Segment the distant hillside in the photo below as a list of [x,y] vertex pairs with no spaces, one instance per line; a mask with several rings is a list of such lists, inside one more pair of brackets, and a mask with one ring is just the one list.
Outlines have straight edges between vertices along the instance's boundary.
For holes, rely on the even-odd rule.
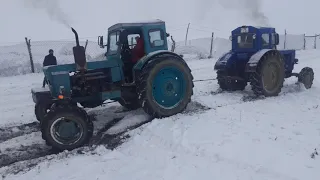
[[[0,76],[10,76],[30,73],[30,62],[26,44],[22,43],[17,45],[5,46],[0,46]],[[36,72],[42,72],[42,63],[45,56],[50,48],[54,50],[59,64],[74,63],[72,48],[76,43],[73,41],[42,41],[38,42],[31,42],[31,48]],[[180,54],[184,54],[186,58],[208,58],[210,52],[211,38],[202,38],[196,39],[188,40],[186,47],[184,42],[176,42],[176,52]],[[213,42],[213,58],[217,58],[227,51],[231,49],[231,42],[227,39],[216,37]],[[103,60],[103,55],[106,49],[101,49],[96,42],[89,41],[86,52],[88,61],[99,60]],[[287,35],[287,40],[286,49],[294,49],[299,50],[303,48],[304,39],[302,35]],[[313,49],[314,39],[307,39],[306,45],[307,49]],[[283,49],[284,36],[281,34],[280,39],[279,49]],[[81,41],[80,44],[84,46],[86,41]],[[171,47],[171,43],[169,39],[169,50]]]

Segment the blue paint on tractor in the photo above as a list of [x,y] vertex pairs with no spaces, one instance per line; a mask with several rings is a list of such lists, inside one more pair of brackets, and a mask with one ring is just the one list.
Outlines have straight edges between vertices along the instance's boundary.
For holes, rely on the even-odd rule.
[[[103,60],[91,62],[86,62],[85,52],[83,47],[79,45],[78,35],[76,31],[72,29],[76,36],[76,45],[73,49],[75,63],[43,67],[43,71],[48,83],[50,92],[45,95],[51,94],[51,97],[47,97],[46,103],[52,103],[61,100],[62,96],[73,103],[80,103],[82,106],[92,108],[100,105],[106,100],[113,100],[128,104],[137,103],[138,95],[136,91],[136,87],[143,69],[148,63],[156,58],[163,57],[170,59],[177,60],[169,57],[177,57],[183,61],[182,57],[175,53],[168,50],[168,45],[167,38],[169,35],[166,31],[165,22],[160,20],[153,20],[155,21],[128,23],[118,23],[108,28],[107,45],[103,41],[103,36],[98,36],[98,45],[102,48],[106,48],[106,52]],[[136,44],[135,37],[142,37],[144,46],[144,56],[135,63],[131,63],[132,59],[131,51]],[[43,97],[39,95],[43,90],[39,91],[35,89],[32,90],[33,98],[36,103],[43,101]]]
[[221,89],[234,91],[237,90],[244,90],[248,82],[250,82],[252,89],[256,95],[274,96],[279,94],[283,85],[284,79],[292,76],[296,76],[300,82],[303,82],[307,89],[311,87],[313,79],[313,70],[308,67],[304,68],[300,73],[293,73],[294,65],[298,63],[298,59],[296,57],[295,50],[277,50],[277,46],[279,43],[279,35],[276,33],[275,28],[269,27],[242,26],[235,29],[231,32],[230,40],[232,41],[232,46],[231,50],[220,57],[215,64],[214,68],[217,72],[217,80]]
[[279,36],[277,32],[276,34],[275,28],[269,27],[240,26],[242,27],[238,27],[231,32],[230,40],[232,41],[232,46],[231,50],[219,58],[215,64],[214,69],[218,71],[228,71],[230,75],[239,78],[249,81],[248,78],[247,73],[254,72],[258,64],[263,56],[267,53],[272,51],[275,52],[279,52],[285,63],[285,72],[287,76],[290,76],[294,67],[294,64],[298,62],[295,58],[295,50],[277,50],[276,46],[279,44]]
[[[100,42],[98,42],[101,48],[107,47],[107,51],[105,54],[105,60],[92,62],[86,62],[86,73],[95,72],[103,72],[102,74],[109,77],[103,82],[111,85],[114,83],[122,84],[131,82],[125,82],[126,76],[129,76],[124,71],[127,62],[121,59],[121,55],[119,43],[121,33],[128,30],[129,34],[135,34],[144,38],[144,46],[145,56],[138,61],[132,68],[132,76],[135,77],[136,73],[141,70],[150,59],[161,54],[177,54],[168,51],[167,39],[168,35],[166,32],[165,22],[160,20],[154,20],[156,21],[129,23],[119,23],[108,28],[108,44],[103,44],[103,37],[99,37]],[[52,98],[57,99],[63,89],[63,95],[79,102],[87,101],[88,97],[92,96],[92,99],[98,99],[95,97],[99,96],[101,101],[112,99],[121,98],[121,94],[120,85],[107,91],[103,91],[84,95],[74,95],[72,89],[74,85],[72,81],[72,75],[69,74],[77,72],[77,62],[75,63],[44,67],[43,71],[48,81]],[[130,44],[130,40],[134,39],[128,36],[127,39],[130,45],[134,46],[134,44]]]
[[172,108],[179,104],[179,102],[184,99],[183,98],[185,94],[186,84],[186,79],[185,79],[183,74],[180,70],[175,67],[170,67],[170,66],[160,70],[155,77],[153,83],[152,81],[153,92],[153,96],[156,102],[161,106],[165,108]]

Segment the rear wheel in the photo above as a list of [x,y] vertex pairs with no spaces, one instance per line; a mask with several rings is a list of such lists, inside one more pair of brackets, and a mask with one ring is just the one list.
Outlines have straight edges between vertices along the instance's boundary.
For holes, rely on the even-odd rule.
[[142,70],[137,89],[139,101],[145,112],[154,117],[159,118],[166,117],[174,115],[183,111],[191,100],[191,96],[193,95],[193,77],[190,69],[182,58],[171,55],[166,55],[164,56],[156,57],[150,60],[145,66]]
[[252,73],[251,80],[250,79],[253,92],[257,95],[263,95],[267,97],[270,96],[276,96],[280,93],[283,86],[285,75],[285,71],[284,64],[283,60],[281,56],[278,52],[270,51],[265,54],[259,62],[258,66],[257,67],[256,72]]
[[44,120],[41,124],[41,129],[43,138],[47,144],[60,151],[67,150],[71,150],[82,146],[88,143],[93,133],[93,123],[87,115],[83,110],[76,106],[66,105],[61,105],[54,108],[45,116]]

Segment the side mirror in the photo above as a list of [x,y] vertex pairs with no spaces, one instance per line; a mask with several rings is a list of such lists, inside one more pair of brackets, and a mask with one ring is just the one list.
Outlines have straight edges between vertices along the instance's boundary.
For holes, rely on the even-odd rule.
[[101,47],[99,48],[104,48],[103,36],[98,36],[98,45]]
[[275,35],[275,45],[279,45],[279,34],[277,32]]
[[229,38],[230,41],[232,41],[232,34]]
[[168,33],[166,33],[166,36],[169,37],[171,35]]

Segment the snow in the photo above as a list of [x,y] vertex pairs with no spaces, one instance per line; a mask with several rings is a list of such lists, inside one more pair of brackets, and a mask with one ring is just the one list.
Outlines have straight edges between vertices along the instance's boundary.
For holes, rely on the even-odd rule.
[[[110,149],[107,144],[99,144],[91,151],[85,153],[65,152],[55,155],[49,155],[45,142],[41,138],[39,131],[30,132],[2,141],[0,136],[0,161],[3,156],[17,152],[22,153],[24,147],[32,148],[34,146],[45,155],[30,160],[36,164],[16,174],[12,173],[13,167],[20,167],[29,160],[17,162],[13,165],[1,167],[0,172],[7,179],[23,180],[28,179],[36,180],[75,179],[79,180],[92,179],[112,179],[116,180],[131,179],[143,180],[148,179],[160,180],[216,179],[232,180],[236,179],[287,180],[313,179],[320,176],[320,161],[316,152],[320,147],[318,139],[320,132],[320,123],[318,116],[320,99],[319,92],[320,50],[302,50],[296,52],[300,62],[295,67],[295,72],[299,72],[303,67],[308,66],[313,67],[315,74],[315,80],[312,88],[307,90],[297,83],[294,77],[287,79],[281,93],[278,97],[272,97],[248,102],[245,97],[253,93],[248,85],[244,91],[216,93],[218,86],[216,80],[212,80],[216,77],[213,67],[217,57],[210,59],[197,59],[197,53],[186,54],[195,80],[211,79],[207,81],[195,82],[194,93],[191,103],[185,112],[168,118],[149,120],[149,116],[144,113],[142,109],[126,112],[121,112],[122,107],[117,103],[111,103],[104,106],[87,110],[89,114],[94,115],[95,134],[101,134],[106,137],[123,132],[130,136],[124,143],[114,149]],[[40,73],[0,78],[0,134],[8,128],[12,134],[24,131],[16,126],[37,122],[34,115],[34,105],[29,89],[41,87],[44,74]],[[126,129],[145,122],[149,122],[128,132]],[[104,131],[109,122],[114,122],[113,126]],[[222,54],[224,50],[217,50],[216,54]],[[224,49],[218,46],[216,48]]]

